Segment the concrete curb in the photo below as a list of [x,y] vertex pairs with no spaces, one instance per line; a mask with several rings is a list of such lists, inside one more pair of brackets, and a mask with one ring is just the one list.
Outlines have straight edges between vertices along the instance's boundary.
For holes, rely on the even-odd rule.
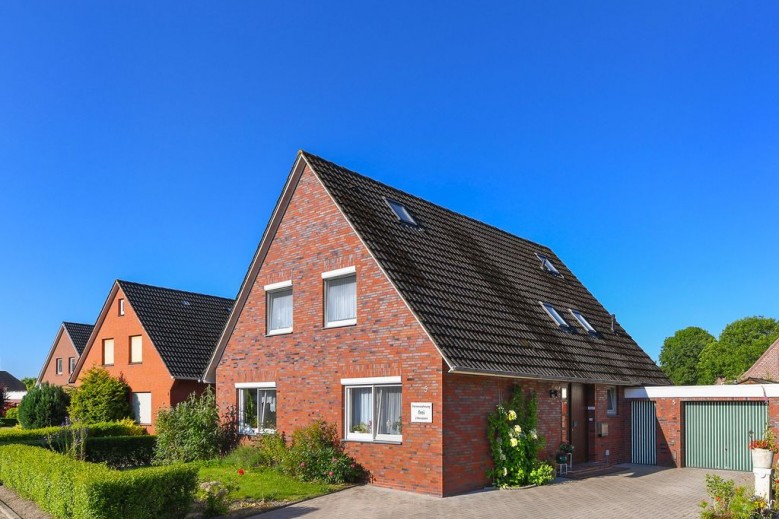
[[17,514],[9,507],[2,501],[0,501],[0,517],[4,517],[6,519],[23,519]]

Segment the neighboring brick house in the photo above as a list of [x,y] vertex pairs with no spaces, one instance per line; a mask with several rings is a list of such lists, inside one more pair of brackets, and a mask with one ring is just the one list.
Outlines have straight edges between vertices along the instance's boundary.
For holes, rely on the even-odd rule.
[[[6,371],[0,371],[0,387],[5,388],[6,396],[5,408],[14,407],[18,406],[22,398],[26,395],[27,391],[25,384],[8,372]],[[6,409],[0,409],[4,413]]]
[[209,385],[200,380],[212,354],[228,317],[234,301],[230,299],[116,280],[99,315],[92,333],[70,379],[70,383],[79,385],[81,375],[93,366],[102,366],[113,375],[123,377],[130,387],[136,421],[149,427],[150,432],[154,432],[154,422],[160,409],[171,407],[184,400],[193,392],[200,393]]
[[234,308],[204,379],[216,383],[221,406],[238,406],[244,432],[254,434],[273,429],[289,433],[319,417],[336,424],[350,454],[370,471],[377,485],[445,496],[484,487],[491,464],[485,418],[518,385],[538,393],[539,431],[546,439],[545,457],[552,456],[561,440],[573,439],[577,461],[600,461],[621,462],[627,459],[623,386],[668,384],[662,372],[549,248],[538,245],[375,181],[302,151],[298,156],[244,280]]
[[94,325],[68,322],[63,322],[61,325],[37,380],[38,384],[45,382],[61,386],[69,385],[69,378],[73,373],[78,360],[85,348],[93,329]]
[[764,383],[779,382],[779,339],[777,339],[760,357],[739,379],[739,383]]

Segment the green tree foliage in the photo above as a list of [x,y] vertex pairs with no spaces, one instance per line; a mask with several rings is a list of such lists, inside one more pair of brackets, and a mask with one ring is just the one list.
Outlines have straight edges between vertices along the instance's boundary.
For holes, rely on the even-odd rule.
[[4,415],[5,413],[5,409],[7,397],[6,394],[6,390],[5,386],[1,385],[0,386],[0,413],[1,411]]
[[156,425],[157,439],[157,447],[154,463],[161,464],[212,459],[232,448],[237,440],[237,429],[233,416],[223,422],[220,418],[214,392],[209,388],[201,395],[191,394],[187,400],[170,409],[163,409],[158,413]]
[[705,347],[715,342],[716,338],[702,328],[696,327],[689,327],[678,331],[672,336],[665,339],[660,354],[660,366],[674,385],[691,385],[699,382],[698,366],[700,353]]
[[86,372],[82,379],[81,386],[73,392],[69,409],[70,416],[73,421],[88,424],[121,420],[134,416],[130,402],[130,388],[123,379],[113,377],[103,368],[96,366]]
[[779,336],[779,320],[758,316],[744,318],[733,322],[726,326],[720,335],[719,340],[708,345],[701,352],[698,365],[699,381],[706,384],[714,383],[719,376],[730,380],[735,379],[745,372]]
[[23,398],[19,406],[18,419],[24,429],[34,429],[60,425],[65,421],[69,399],[62,387],[43,382],[40,386],[33,387]]
[[37,379],[33,377],[25,377],[20,380],[25,386],[27,391],[30,391],[36,385],[37,381]]

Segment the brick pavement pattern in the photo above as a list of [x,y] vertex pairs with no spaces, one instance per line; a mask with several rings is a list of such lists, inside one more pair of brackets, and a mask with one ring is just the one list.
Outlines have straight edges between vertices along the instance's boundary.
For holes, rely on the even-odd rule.
[[704,477],[708,473],[715,473],[741,484],[751,485],[752,473],[717,471],[702,469],[676,469],[653,466],[623,465],[627,470],[623,472],[581,480],[557,479],[553,485],[535,488],[478,492],[446,498],[440,498],[371,486],[357,487],[258,515],[250,519],[314,519],[358,517],[362,519],[423,519],[442,518],[451,519],[466,518],[470,519],[521,518],[545,519],[582,518],[615,519],[634,518],[675,519],[700,517],[698,504],[706,498]]

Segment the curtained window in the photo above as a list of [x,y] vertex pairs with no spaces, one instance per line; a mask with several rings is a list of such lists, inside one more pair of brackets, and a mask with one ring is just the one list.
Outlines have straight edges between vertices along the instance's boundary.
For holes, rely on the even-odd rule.
[[617,391],[615,387],[607,388],[607,414],[612,415],[617,415]]
[[394,441],[401,441],[401,423],[402,395],[401,386],[397,385],[346,386],[346,398],[347,408],[346,413],[347,421],[346,425],[347,439],[369,441],[377,440]]
[[325,280],[325,324],[327,327],[334,326],[340,326],[356,324],[356,275],[352,275]]
[[286,288],[284,289],[272,291],[267,293],[267,304],[268,308],[267,325],[268,334],[281,333],[288,333],[292,331],[293,323],[293,297],[292,288]]
[[248,387],[238,389],[239,429],[239,433],[251,435],[276,431],[276,390],[267,388]]

